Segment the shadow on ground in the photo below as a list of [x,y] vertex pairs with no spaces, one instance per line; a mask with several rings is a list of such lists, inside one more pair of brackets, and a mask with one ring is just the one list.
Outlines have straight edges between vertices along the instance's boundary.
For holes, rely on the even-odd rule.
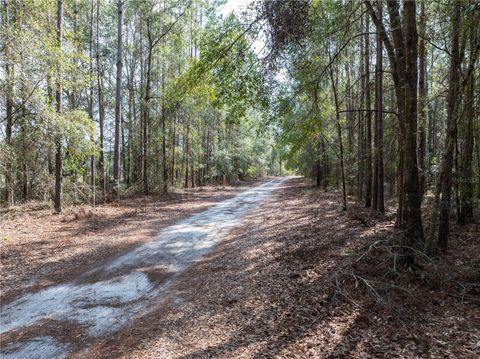
[[[372,287],[348,273],[362,273],[362,268],[357,268],[354,254],[362,247],[376,239],[387,236],[393,230],[390,222],[377,222],[373,227],[364,227],[341,211],[336,194],[319,192],[300,179],[291,179],[258,209],[250,213],[244,224],[235,230],[209,255],[192,267],[178,282],[159,307],[139,318],[128,328],[93,345],[88,354],[91,358],[278,358],[298,358],[431,357],[435,356],[473,358],[478,350],[478,338],[473,321],[478,310],[472,303],[453,301],[434,292],[413,285],[405,291],[392,286],[378,290],[380,299],[372,295]],[[392,307],[386,302],[381,302],[386,297],[400,304]],[[86,351],[80,351],[76,357],[83,357]]]

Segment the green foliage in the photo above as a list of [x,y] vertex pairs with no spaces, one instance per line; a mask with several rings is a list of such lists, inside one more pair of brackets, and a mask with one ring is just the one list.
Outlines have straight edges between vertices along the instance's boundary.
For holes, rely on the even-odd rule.
[[97,156],[98,152],[95,145],[91,139],[94,138],[94,124],[85,112],[76,110],[62,114],[62,120],[61,122],[63,126],[62,137],[66,143],[66,154],[64,164],[64,170],[73,174],[80,175],[85,171],[83,164],[86,159],[92,156]]

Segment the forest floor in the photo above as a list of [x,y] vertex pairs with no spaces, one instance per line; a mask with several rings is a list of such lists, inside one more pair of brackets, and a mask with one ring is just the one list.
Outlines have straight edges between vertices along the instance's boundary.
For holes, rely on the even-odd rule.
[[303,179],[290,179],[258,208],[249,213],[244,223],[233,231],[203,260],[186,272],[172,288],[175,294],[167,297],[163,305],[118,333],[96,344],[88,353],[95,358],[315,358],[478,358],[480,354],[480,310],[479,293],[480,275],[478,227],[472,226],[461,232],[454,228],[451,252],[433,269],[429,267],[415,274],[393,266],[385,251],[374,251],[357,260],[371,244],[389,237],[394,233],[394,210],[382,218],[375,218],[363,207],[355,207],[346,214],[340,210],[340,198],[338,194],[319,191]]
[[[346,213],[341,211],[338,193],[319,191],[303,179],[295,178],[286,181],[258,207],[249,211],[243,223],[235,228],[208,254],[178,277],[154,309],[143,316],[137,317],[124,329],[94,342],[72,354],[74,358],[278,358],[478,358],[480,354],[480,247],[478,226],[453,227],[450,252],[437,258],[421,260],[421,268],[413,271],[405,269],[397,264],[393,239],[398,235],[393,225],[394,215],[392,210],[385,216],[374,216],[365,208],[354,206]],[[168,201],[162,204],[152,200],[149,206],[158,209],[144,212],[152,221],[131,223],[128,231],[124,219],[116,217],[109,228],[95,227],[86,232],[91,236],[99,236],[93,243],[109,236],[102,231],[116,231],[116,237],[127,236],[129,232],[146,231],[131,238],[150,236],[126,241],[125,247],[150,240],[159,228],[175,221],[173,217],[157,219],[164,211],[177,213],[178,219],[195,211],[189,201],[181,202],[184,211],[166,210]],[[9,288],[10,283],[23,289],[36,271],[50,263],[45,260],[29,273],[16,271],[22,262],[10,264],[14,279],[4,280],[3,275],[10,276],[9,269],[2,268],[2,288]],[[66,241],[79,230],[60,231],[61,226],[76,225],[81,219],[64,222],[59,218],[57,231],[65,235],[50,244]],[[105,247],[98,243],[96,261],[121,251],[111,242]],[[72,258],[81,257],[82,253],[70,256],[62,255],[63,260],[52,270],[73,273],[76,269],[67,265]],[[26,256],[43,258],[34,247]],[[14,244],[15,236],[8,232],[9,239],[2,246]],[[214,198],[231,195],[235,190],[226,190]],[[192,204],[205,202],[209,191],[202,200],[193,198]],[[71,251],[77,243],[72,238],[68,245]],[[128,207],[127,214],[132,214],[136,207]]]

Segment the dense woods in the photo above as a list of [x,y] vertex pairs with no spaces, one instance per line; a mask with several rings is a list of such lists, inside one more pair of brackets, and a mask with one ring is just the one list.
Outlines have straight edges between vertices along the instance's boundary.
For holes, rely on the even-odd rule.
[[250,47],[253,25],[246,32],[241,21],[232,15],[224,19],[212,11],[219,5],[206,1],[117,1],[87,1],[2,1],[2,135],[2,200],[7,205],[35,199],[42,200],[55,199],[55,210],[60,212],[62,203],[74,203],[103,201],[125,192],[165,192],[178,186],[193,187],[207,183],[227,183],[244,176],[260,176],[279,172],[278,147],[263,114],[267,100],[258,63]]
[[385,198],[396,198],[397,214],[396,225],[403,230],[402,259],[405,264],[414,264],[415,253],[425,251],[429,253],[448,247],[449,221],[465,224],[466,217],[473,219],[479,191],[479,163],[471,160],[478,157],[478,65],[480,8],[476,2],[460,1],[449,3],[438,1],[378,1],[348,2],[339,7],[337,2],[265,2],[264,4],[275,65],[288,75],[280,85],[282,92],[274,100],[282,133],[288,145],[288,164],[306,175],[314,176],[318,186],[342,188],[345,210],[347,206],[346,192],[353,201],[364,203],[365,207],[381,213],[385,212]]
[[243,178],[295,173],[314,178],[318,187],[342,192],[344,211],[353,203],[360,203],[378,213],[384,213],[387,203],[397,206],[397,226],[403,230],[402,261],[413,265],[417,251],[433,252],[448,248],[449,222],[464,224],[478,216],[478,202],[480,198],[479,93],[480,10],[478,2],[469,0],[443,1],[254,1],[244,13],[223,15],[218,11],[222,2],[203,0],[126,1],[86,0],[2,0],[0,121],[2,126],[0,150],[2,202],[6,207],[31,200],[52,201],[56,213],[66,204],[87,203],[93,205],[128,195],[170,192],[176,188],[231,183]]

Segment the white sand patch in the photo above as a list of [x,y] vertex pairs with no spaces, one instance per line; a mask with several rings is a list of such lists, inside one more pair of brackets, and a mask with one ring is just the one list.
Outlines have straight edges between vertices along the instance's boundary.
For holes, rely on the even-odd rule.
[[0,358],[5,359],[38,359],[42,358],[55,359],[63,359],[68,355],[69,347],[68,345],[58,343],[56,340],[50,337],[37,337],[20,344],[16,344],[12,347],[4,348],[5,352],[0,352]]

